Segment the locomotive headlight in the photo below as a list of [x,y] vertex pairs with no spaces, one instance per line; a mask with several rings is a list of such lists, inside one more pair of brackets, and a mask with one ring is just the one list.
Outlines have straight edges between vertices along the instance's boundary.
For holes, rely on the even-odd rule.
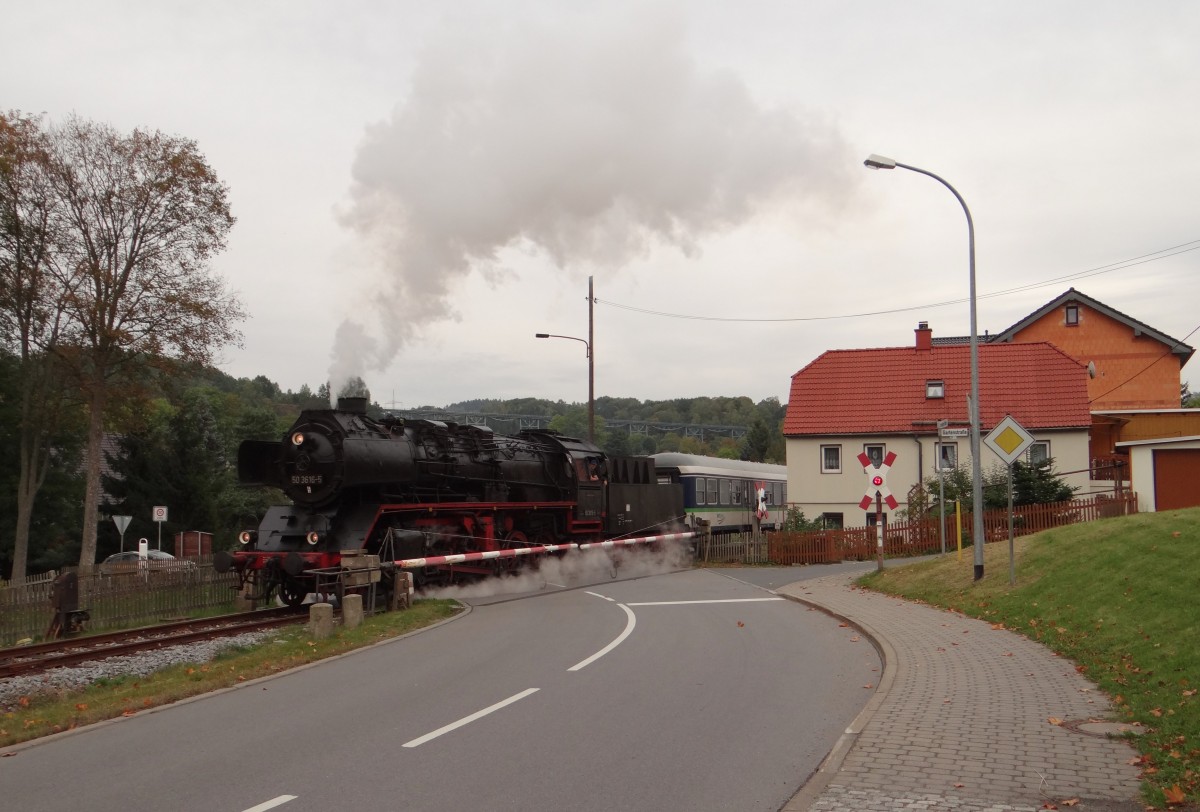
[[296,432],[291,435],[291,441],[294,446],[298,447],[302,446],[305,442],[307,436],[302,432]]
[[251,530],[246,530],[239,533],[238,538],[239,543],[246,545],[250,544],[256,541],[258,535],[257,531]]
[[316,531],[311,531],[306,535],[306,540],[309,545],[317,545],[323,538],[323,534]]

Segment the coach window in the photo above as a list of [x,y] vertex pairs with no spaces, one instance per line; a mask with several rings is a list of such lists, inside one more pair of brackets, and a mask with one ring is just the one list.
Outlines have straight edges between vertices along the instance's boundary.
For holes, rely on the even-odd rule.
[[1029,464],[1035,466],[1045,462],[1050,458],[1050,446],[1049,442],[1043,441],[1035,442],[1028,448],[1028,458]]
[[864,446],[864,452],[868,458],[871,464],[877,467],[881,465],[885,456],[885,445],[881,444],[868,444]]
[[697,505],[704,505],[706,493],[705,486],[705,478],[695,478],[691,480],[694,484],[694,488],[695,492],[694,497],[694,503]]
[[823,445],[821,448],[821,469],[822,473],[841,473],[841,445]]
[[723,505],[727,505],[731,504],[731,484],[729,479],[721,479],[719,482],[719,503]]
[[774,504],[782,506],[786,504],[786,486],[782,483],[774,483],[773,488],[775,499]]
[[737,505],[742,504],[744,487],[746,483],[736,480],[731,482],[731,496],[732,504]]
[[709,478],[707,481],[707,504],[714,505],[720,504],[719,499],[718,480],[714,478]]
[[958,460],[957,453],[957,443],[948,443],[940,442],[936,444],[936,466],[935,470],[942,471],[946,471],[956,469]]

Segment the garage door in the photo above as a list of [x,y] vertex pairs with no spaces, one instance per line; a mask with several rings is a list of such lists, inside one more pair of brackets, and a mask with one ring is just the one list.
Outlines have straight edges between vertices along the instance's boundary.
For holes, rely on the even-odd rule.
[[1200,468],[1200,449],[1157,449],[1153,451],[1155,494],[1155,510],[1159,511],[1189,507],[1200,506],[1200,477],[1196,476]]

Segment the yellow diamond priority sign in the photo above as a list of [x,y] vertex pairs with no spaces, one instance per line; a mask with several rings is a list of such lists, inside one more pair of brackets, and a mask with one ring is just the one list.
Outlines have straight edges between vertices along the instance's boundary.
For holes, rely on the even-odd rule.
[[1001,458],[1006,464],[1010,465],[1018,459],[1036,439],[1011,416],[1006,416],[998,425],[983,438],[983,442]]

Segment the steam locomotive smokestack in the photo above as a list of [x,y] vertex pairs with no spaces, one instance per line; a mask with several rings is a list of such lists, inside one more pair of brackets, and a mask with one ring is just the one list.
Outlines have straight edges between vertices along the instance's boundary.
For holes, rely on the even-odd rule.
[[368,402],[366,397],[339,397],[337,403],[337,410],[342,412],[366,415]]
[[355,231],[383,263],[338,331],[332,356],[331,385],[368,369],[383,370],[424,326],[454,317],[458,282],[477,267],[494,274],[510,246],[532,246],[560,268],[619,268],[661,243],[695,255],[705,238],[741,226],[763,210],[781,205],[811,221],[810,209],[833,210],[854,187],[859,173],[840,133],[824,119],[789,108],[759,106],[742,80],[728,71],[703,73],[687,46],[687,21],[683,11],[636,6],[631,10],[568,13],[513,22],[507,7],[502,20],[484,17],[472,28],[444,29],[428,41],[391,117],[368,126],[355,158],[349,204],[341,208],[341,222]]

